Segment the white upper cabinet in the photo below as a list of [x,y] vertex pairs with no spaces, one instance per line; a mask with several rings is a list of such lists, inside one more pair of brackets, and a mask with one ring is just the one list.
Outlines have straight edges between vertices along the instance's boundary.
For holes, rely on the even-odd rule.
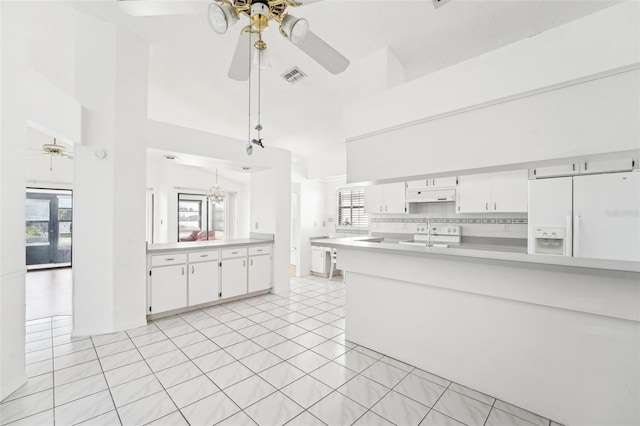
[[622,159],[590,161],[580,163],[580,173],[583,174],[602,173],[613,172],[632,171],[635,166],[635,160],[632,158],[626,158]]
[[491,189],[492,195],[493,211],[498,212],[528,212],[528,170],[520,170],[496,173],[492,173],[492,185]]
[[574,174],[578,173],[578,165],[575,163],[566,164],[555,166],[550,166],[538,167],[531,170],[530,174],[530,178],[558,177],[563,176],[570,176]]
[[491,174],[478,174],[459,177],[459,181],[457,195],[458,199],[456,212],[460,213],[467,213],[488,212],[491,199]]
[[524,169],[513,171],[461,176],[458,180],[458,198],[456,212],[461,213],[515,212],[527,212],[528,171]]
[[367,214],[376,213],[382,213],[384,206],[384,185],[375,185],[371,186],[365,187],[365,210]]
[[406,187],[405,182],[399,182],[386,184],[370,186],[365,188],[365,210],[367,214],[376,213],[406,213],[405,194]]
[[408,181],[406,186],[408,190],[417,189],[429,189],[450,188],[454,188],[457,184],[457,176],[451,176],[449,177],[444,177],[436,178],[424,179],[413,181]]

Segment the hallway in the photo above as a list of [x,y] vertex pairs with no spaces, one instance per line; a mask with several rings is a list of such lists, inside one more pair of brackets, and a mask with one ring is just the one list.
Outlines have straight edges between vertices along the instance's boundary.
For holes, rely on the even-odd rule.
[[25,295],[26,307],[26,321],[57,316],[67,316],[72,314],[72,267],[61,268],[41,270],[31,270],[26,275]]

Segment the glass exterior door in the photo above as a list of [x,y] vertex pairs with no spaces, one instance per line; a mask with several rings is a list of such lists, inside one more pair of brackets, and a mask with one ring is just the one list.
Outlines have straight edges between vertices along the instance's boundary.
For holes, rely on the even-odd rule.
[[25,210],[26,258],[26,266],[69,266],[71,262],[72,236],[72,191],[27,189]]

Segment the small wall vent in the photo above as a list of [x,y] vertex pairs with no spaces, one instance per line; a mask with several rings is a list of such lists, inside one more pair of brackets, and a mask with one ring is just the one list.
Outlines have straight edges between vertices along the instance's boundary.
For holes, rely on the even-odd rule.
[[307,75],[298,68],[297,67],[293,67],[293,68],[289,70],[280,76],[283,78],[288,82],[292,84],[293,84],[299,81],[307,76]]

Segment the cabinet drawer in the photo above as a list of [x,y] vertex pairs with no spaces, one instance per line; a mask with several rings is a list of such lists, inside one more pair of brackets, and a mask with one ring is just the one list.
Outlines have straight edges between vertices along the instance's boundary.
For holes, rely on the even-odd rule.
[[222,249],[222,259],[234,258],[239,257],[247,256],[247,247],[242,247],[238,248]]
[[219,250],[210,250],[208,251],[204,251],[192,252],[188,254],[188,259],[190,263],[196,262],[207,261],[217,260],[219,257]]
[[249,255],[253,255],[270,254],[272,250],[271,246],[269,245],[264,245],[266,246],[261,246],[249,247]]
[[155,255],[151,257],[151,267],[164,266],[169,265],[182,264],[186,263],[187,259],[186,254],[176,253],[160,255]]

